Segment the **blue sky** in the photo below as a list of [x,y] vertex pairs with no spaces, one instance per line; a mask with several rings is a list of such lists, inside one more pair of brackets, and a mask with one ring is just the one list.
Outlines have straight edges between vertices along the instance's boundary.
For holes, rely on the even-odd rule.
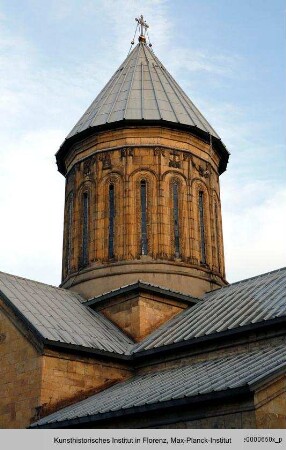
[[142,13],[150,24],[149,34],[156,54],[219,134],[231,153],[228,169],[221,177],[221,186],[227,279],[234,281],[285,266],[286,245],[284,236],[286,224],[285,209],[286,192],[285,179],[285,19],[286,4],[284,0],[154,0],[150,1],[124,0],[0,0],[0,208],[1,212],[0,231],[0,270],[53,284],[60,283],[64,189],[64,178],[57,172],[54,156],[62,142],[82,114],[127,55],[135,28],[135,17]]

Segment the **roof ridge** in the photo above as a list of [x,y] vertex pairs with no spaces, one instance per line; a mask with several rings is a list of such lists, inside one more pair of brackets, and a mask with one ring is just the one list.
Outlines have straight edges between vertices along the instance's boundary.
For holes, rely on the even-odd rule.
[[134,48],[134,52],[132,53],[135,53],[135,49],[139,48],[138,49],[136,59],[134,66],[132,75],[130,84],[130,88],[127,96],[124,113],[123,115],[123,119],[125,119],[126,110],[128,106],[129,101],[131,92],[132,90],[132,86],[133,86],[136,69],[136,65],[137,65],[140,53],[140,48],[138,45]]

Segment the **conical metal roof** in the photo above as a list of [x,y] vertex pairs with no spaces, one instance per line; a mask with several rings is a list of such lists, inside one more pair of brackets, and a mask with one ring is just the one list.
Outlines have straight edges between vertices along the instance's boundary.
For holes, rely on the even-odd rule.
[[67,140],[91,128],[126,120],[130,121],[134,120],[162,121],[195,127],[220,139],[215,131],[176,82],[145,42],[139,42],[115,73],[68,135]]

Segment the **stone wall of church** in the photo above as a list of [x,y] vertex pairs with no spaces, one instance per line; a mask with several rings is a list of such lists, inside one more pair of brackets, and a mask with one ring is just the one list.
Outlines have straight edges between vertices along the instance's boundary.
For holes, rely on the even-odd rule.
[[39,353],[31,343],[31,336],[21,327],[20,323],[16,324],[13,317],[8,318],[5,312],[0,310],[0,372],[1,384],[0,407],[0,428],[25,428],[31,423],[32,419],[35,415],[36,407],[40,404],[41,382],[41,358]]
[[218,166],[219,156],[210,144],[186,132],[158,127],[129,128],[101,132],[75,145],[70,150],[66,158],[67,175],[63,264],[63,287],[71,287],[87,297],[142,279],[149,282],[196,295],[223,285],[225,281]]
[[106,362],[94,358],[59,352],[49,350],[43,357],[42,370],[42,378],[39,417],[41,417],[70,404],[81,400],[101,390],[106,388],[119,381],[123,381],[131,376],[131,371],[118,363],[114,363],[109,360]]
[[273,381],[267,386],[257,391],[255,394],[256,422],[256,427],[268,429],[273,428],[277,428],[286,429],[286,377],[285,375]]
[[97,306],[95,310],[99,311],[115,324],[136,342],[140,341],[153,331],[172,317],[185,309],[187,305],[181,301],[177,301],[154,294],[141,292],[140,294],[127,294],[118,296],[101,306]]
[[37,349],[37,340],[21,325],[20,320],[11,315],[7,318],[7,311],[0,310],[0,369],[1,385],[0,408],[0,428],[25,428],[39,418],[64,406],[80,400],[119,381],[126,379],[133,374],[122,364],[109,361],[105,362],[96,358],[86,357],[81,357],[77,355],[47,350],[42,355],[42,350]]

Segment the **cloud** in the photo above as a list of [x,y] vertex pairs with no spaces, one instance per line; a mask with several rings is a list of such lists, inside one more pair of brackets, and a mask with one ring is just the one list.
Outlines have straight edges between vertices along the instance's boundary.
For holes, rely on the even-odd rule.
[[[234,186],[227,199],[223,199],[223,222],[227,280],[232,282],[272,270],[285,266],[286,244],[285,236],[286,222],[286,213],[284,205],[286,204],[286,188],[285,186],[277,190],[273,189],[268,185],[257,184],[253,183],[242,186]],[[256,199],[255,203],[251,201],[252,196]],[[257,198],[261,198],[261,202],[257,203]],[[258,189],[260,192],[257,196]]]
[[64,186],[64,179],[57,171],[51,154],[51,150],[59,140],[59,134],[58,130],[42,131],[38,130],[30,133],[23,133],[20,140],[20,144],[12,142],[6,145],[5,158],[1,160],[1,183],[4,188],[0,190],[1,217],[0,230],[0,243],[2,259],[0,270],[9,272],[28,277],[32,277],[37,280],[55,284],[60,283],[63,216]]
[[190,72],[205,72],[212,75],[222,76],[221,83],[224,77],[238,78],[238,68],[243,64],[243,59],[237,55],[230,55],[225,53],[219,49],[216,54],[211,53],[206,49],[202,50],[190,48],[180,48],[172,46],[168,53],[168,65],[172,67],[172,71],[179,74],[185,72],[185,77],[190,76]]
[[78,54],[68,55],[63,62],[44,53],[42,46],[32,39],[28,39],[22,31],[8,29],[9,24],[4,21],[0,28],[0,95],[1,99],[0,108],[0,126],[5,132],[9,129],[34,129],[39,126],[54,127],[55,123],[65,129],[67,134],[79,118],[79,111],[83,113],[83,108],[87,108],[92,100],[112,74],[112,66],[109,62],[115,59],[116,49],[111,50],[110,46],[106,46],[106,55],[103,48],[90,55],[88,59],[82,59],[82,55]]

